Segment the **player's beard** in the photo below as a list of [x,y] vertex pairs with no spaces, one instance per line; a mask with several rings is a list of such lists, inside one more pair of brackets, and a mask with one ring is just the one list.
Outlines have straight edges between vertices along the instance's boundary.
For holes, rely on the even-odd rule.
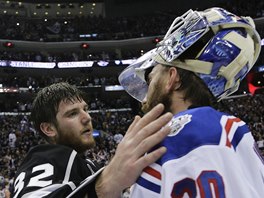
[[154,90],[152,94],[150,95],[149,96],[146,103],[142,104],[142,106],[141,110],[145,113],[147,113],[148,112],[158,104],[161,103],[163,104],[165,108],[164,109],[163,114],[167,112],[171,112],[172,99],[172,95],[173,91],[172,90],[168,93],[164,93],[163,86],[162,88],[162,83],[157,83],[157,84],[154,88]]
[[83,153],[87,150],[93,148],[96,144],[96,143],[91,133],[91,136],[88,142],[83,143],[81,140],[81,137],[78,138],[72,137],[72,134],[64,133],[61,131],[59,127],[57,128],[58,134],[56,138],[56,143],[58,144],[67,146],[72,148],[78,152],[79,153]]

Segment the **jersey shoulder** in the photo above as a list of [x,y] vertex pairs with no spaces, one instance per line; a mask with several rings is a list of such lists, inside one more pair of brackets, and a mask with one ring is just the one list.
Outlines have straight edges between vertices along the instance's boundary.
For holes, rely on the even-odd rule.
[[[171,131],[168,137],[176,137],[173,139],[190,140],[191,137],[202,142],[212,142],[216,141],[217,137],[216,135],[221,133],[221,130],[220,121],[223,115],[225,115],[224,113],[216,111],[216,110],[210,107],[196,107],[198,108],[189,109],[187,110],[174,115],[170,123]],[[211,140],[210,137],[215,137]]]
[[20,169],[27,169],[27,166],[35,166],[39,164],[48,163],[55,164],[53,165],[59,164],[64,162],[66,165],[66,163],[71,155],[75,155],[78,153],[77,152],[70,148],[62,145],[42,144],[44,145],[39,145],[34,147],[30,149],[22,163],[20,167]]
[[13,191],[14,197],[20,197],[23,195],[39,195],[43,193],[50,197],[64,197],[68,194],[86,178],[91,175],[99,169],[97,166],[90,161],[85,159],[81,156],[74,150],[68,147],[60,145],[39,145],[32,148],[28,153],[17,172],[15,178],[14,186],[15,192]]
[[[249,130],[245,123],[238,118],[216,110],[210,107],[196,107],[198,108],[189,109],[178,114],[174,115],[170,123],[171,131],[167,138],[162,142],[163,146],[167,147],[167,153],[161,158],[165,161],[172,159],[176,159],[181,157],[187,154],[193,150],[202,146],[209,145],[214,145],[219,146],[223,138],[223,136],[227,136],[230,132],[234,133],[234,146],[239,142],[245,133],[249,132]],[[237,126],[233,128],[233,124]]]

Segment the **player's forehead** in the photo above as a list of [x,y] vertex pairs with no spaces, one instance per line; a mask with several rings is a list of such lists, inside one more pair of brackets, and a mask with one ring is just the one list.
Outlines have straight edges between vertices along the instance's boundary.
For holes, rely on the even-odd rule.
[[65,99],[60,101],[58,108],[58,113],[62,113],[63,114],[65,112],[69,111],[73,109],[76,109],[81,108],[81,109],[85,107],[88,107],[88,105],[82,98],[78,98],[74,97],[76,98],[71,98]]

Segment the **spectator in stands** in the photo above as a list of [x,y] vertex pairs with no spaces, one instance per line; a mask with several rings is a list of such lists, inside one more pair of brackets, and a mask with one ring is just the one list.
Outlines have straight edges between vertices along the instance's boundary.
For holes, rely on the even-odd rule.
[[0,198],[10,198],[10,197],[9,184],[8,186],[9,182],[3,177],[5,176],[0,175]]
[[15,149],[16,144],[16,140],[17,138],[15,132],[14,134],[14,129],[11,129],[11,130],[8,137],[9,147],[13,149],[14,147]]
[[116,133],[114,136],[114,140],[116,144],[119,144],[122,140],[123,139],[123,135],[120,133]]

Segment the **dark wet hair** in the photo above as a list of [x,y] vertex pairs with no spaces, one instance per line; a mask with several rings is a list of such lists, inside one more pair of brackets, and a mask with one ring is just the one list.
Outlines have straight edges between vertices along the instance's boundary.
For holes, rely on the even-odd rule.
[[35,129],[40,132],[40,133],[44,138],[44,139],[48,140],[46,135],[41,131],[40,127],[41,123],[46,122],[52,123],[56,126],[57,126],[57,122],[56,117],[58,110],[59,105],[61,101],[70,101],[75,102],[73,101],[79,100],[80,101],[85,100],[86,96],[85,93],[80,90],[75,86],[68,84],[70,83],[64,82],[59,82],[61,83],[56,83],[42,89],[37,93],[37,95],[34,100],[32,106],[31,115],[31,119],[33,122]]

